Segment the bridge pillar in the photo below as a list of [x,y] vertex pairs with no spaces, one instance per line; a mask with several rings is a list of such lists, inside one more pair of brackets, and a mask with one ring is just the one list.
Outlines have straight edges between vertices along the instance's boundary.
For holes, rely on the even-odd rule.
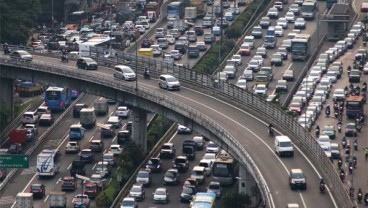
[[0,81],[0,104],[1,109],[4,109],[8,116],[6,123],[11,121],[14,117],[14,81],[13,79],[1,78]]
[[136,144],[140,146],[144,154],[147,150],[147,111],[145,111],[141,109],[133,109],[132,114],[133,121],[132,126],[132,139]]
[[245,166],[240,165],[239,168],[238,188],[239,192],[244,194],[249,195],[251,202],[251,206],[249,207],[254,207],[254,206],[260,199],[260,193],[256,183],[252,176],[248,171]]

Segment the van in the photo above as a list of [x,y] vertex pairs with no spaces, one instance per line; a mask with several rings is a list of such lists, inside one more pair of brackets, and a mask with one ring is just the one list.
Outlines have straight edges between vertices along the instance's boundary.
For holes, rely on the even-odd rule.
[[327,157],[331,159],[332,155],[331,148],[331,143],[329,142],[318,142],[321,147],[325,153]]
[[266,36],[275,36],[275,28],[271,26],[271,27],[268,28],[266,34]]
[[285,155],[285,156],[287,155],[293,157],[294,153],[293,144],[289,137],[285,136],[281,135],[283,136],[276,136],[275,139],[275,152],[281,157]]
[[79,140],[83,139],[85,131],[85,130],[82,126],[81,124],[74,124],[70,126],[69,134],[69,138],[71,141],[74,140]]
[[214,26],[212,29],[213,35],[218,36],[220,36],[221,32],[221,30],[219,26]]
[[254,47],[254,36],[245,36],[243,42],[243,43],[247,43],[251,48],[252,50]]
[[111,126],[116,129],[120,128],[121,124],[121,121],[119,117],[117,116],[110,116],[107,121],[107,124],[113,125]]
[[253,70],[249,70],[248,69],[244,70],[244,72],[242,76],[242,78],[243,78],[248,81],[253,81],[254,79],[254,74]]
[[215,41],[216,41],[216,39],[213,34],[209,33],[205,33],[203,38],[204,38],[205,45],[206,44],[210,44]]
[[182,151],[183,155],[185,156],[190,160],[194,160],[196,156],[196,148],[192,146],[183,146]]
[[205,172],[205,168],[201,166],[195,166],[192,171],[190,178],[192,178],[196,180],[198,184],[203,184],[205,181],[206,176]]
[[136,79],[136,75],[134,71],[128,66],[122,65],[118,65],[114,67],[114,77],[120,79],[127,81],[134,81]]
[[28,124],[37,124],[39,117],[40,116],[38,116],[36,111],[32,112],[34,111],[28,111],[24,113],[21,120],[23,124],[23,125]]
[[198,58],[199,56],[199,50],[197,46],[195,45],[190,45],[188,48],[188,54],[189,58]]
[[276,40],[275,36],[265,36],[264,43],[264,47],[267,48],[275,48],[276,44]]
[[105,115],[107,114],[109,109],[106,99],[102,98],[101,98],[94,103],[95,113],[97,115]]
[[94,152],[102,152],[104,149],[104,142],[101,140],[91,140],[90,143],[90,149]]
[[194,143],[195,142],[197,150],[203,150],[205,141],[204,140],[203,136],[194,136],[193,139]]
[[88,129],[94,127],[96,123],[96,119],[95,110],[94,108],[82,108],[84,109],[80,110],[80,123],[83,127]]

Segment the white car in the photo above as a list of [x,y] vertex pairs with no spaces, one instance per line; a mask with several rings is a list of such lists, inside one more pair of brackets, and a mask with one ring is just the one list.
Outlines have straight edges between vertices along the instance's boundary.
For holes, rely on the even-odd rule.
[[285,16],[286,20],[290,23],[293,23],[295,20],[295,16],[294,12],[287,12]]
[[257,60],[252,60],[254,59],[250,60],[248,64],[248,68],[254,71],[254,72],[258,72],[262,66],[260,62]]
[[174,44],[176,40],[175,39],[173,35],[166,35],[165,38],[168,42],[170,44]]
[[164,204],[168,203],[168,190],[165,188],[157,188],[153,194],[153,202],[156,203],[164,203]]
[[163,60],[163,62],[170,64],[173,64],[174,62],[174,61],[170,54],[165,54]]
[[282,37],[283,35],[284,30],[283,30],[282,26],[275,26],[275,36],[278,37]]
[[247,81],[244,79],[239,79],[236,83],[235,85],[239,87],[240,88],[244,89],[245,91],[247,88]]
[[254,89],[254,94],[265,96],[267,93],[267,89],[266,85],[262,84],[259,84],[255,86]]
[[177,130],[179,134],[191,133],[193,131],[191,129],[183,125],[179,124]]
[[231,60],[232,60],[236,61],[237,65],[241,65],[242,63],[241,55],[236,54],[232,56]]
[[306,20],[305,22],[304,18],[297,18],[295,21],[294,25],[295,29],[305,29],[306,27]]
[[257,60],[263,67],[264,58],[260,55],[255,55],[255,57],[254,55],[252,59],[255,60]]
[[178,51],[180,50],[171,50],[170,54],[173,59],[176,60],[180,60],[182,58],[182,54]]
[[202,159],[205,160],[211,161],[212,163],[212,165],[215,161],[216,157],[216,153],[206,153],[203,157]]
[[279,15],[278,9],[274,7],[273,7],[269,9],[267,13],[267,17],[273,18],[277,18]]
[[124,117],[125,118],[129,117],[130,113],[130,111],[127,106],[119,106],[116,111],[116,116],[120,117]]
[[180,83],[178,79],[171,75],[167,74],[161,74],[159,78],[159,82],[158,84],[160,88],[163,88],[169,90],[180,90]]
[[288,27],[288,22],[286,18],[279,18],[277,21],[276,26],[278,26],[279,25],[283,27],[283,29],[287,29]]
[[110,152],[114,154],[115,155],[120,155],[122,153],[123,149],[124,148],[119,147],[121,146],[117,144],[114,144],[110,146],[109,151]]
[[345,94],[344,89],[340,89],[342,88],[338,89],[335,89],[334,93],[333,94],[333,99],[334,101],[338,100],[345,99]]
[[[218,145],[214,143],[212,142],[213,141],[209,142],[206,149],[206,153],[213,153],[217,154],[219,151],[220,150]],[[202,159],[206,159],[208,158],[204,158]]]

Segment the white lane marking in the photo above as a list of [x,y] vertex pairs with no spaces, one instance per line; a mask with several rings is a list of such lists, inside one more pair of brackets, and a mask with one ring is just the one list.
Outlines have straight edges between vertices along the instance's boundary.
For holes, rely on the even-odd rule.
[[113,111],[108,115],[110,116],[115,112]]
[[58,184],[61,180],[61,178],[59,178],[56,182],[55,184]]
[[292,63],[290,63],[286,70],[290,70],[290,69],[292,65]]
[[67,168],[68,171],[71,167],[72,165],[72,162]]
[[115,136],[112,141],[112,143],[114,143],[117,137],[118,136]]
[[307,207],[305,203],[305,201],[301,193],[299,193],[302,203],[304,208],[308,208]]
[[45,203],[49,197],[49,195],[47,195],[44,200]]
[[94,136],[94,135],[90,138],[89,142],[91,142],[93,140]]
[[94,170],[96,166],[96,164],[94,164],[94,167],[93,165],[92,170]]

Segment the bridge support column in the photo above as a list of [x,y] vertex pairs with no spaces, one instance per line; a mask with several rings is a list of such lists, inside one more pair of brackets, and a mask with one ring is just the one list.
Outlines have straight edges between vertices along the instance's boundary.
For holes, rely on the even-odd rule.
[[132,116],[133,120],[132,127],[132,139],[136,144],[140,146],[144,154],[147,150],[147,112],[143,110],[139,109],[133,109]]
[[[0,80],[0,107],[1,111],[4,110],[4,111],[8,116],[6,121],[4,122],[6,123],[11,121],[14,117],[14,81],[13,79],[9,79],[3,78],[1,79]],[[3,121],[3,118],[0,119]]]
[[249,196],[251,201],[251,206],[249,207],[254,207],[254,206],[260,198],[260,193],[256,183],[252,176],[248,171],[245,166],[240,165],[239,168],[238,188],[239,192],[245,194]]

